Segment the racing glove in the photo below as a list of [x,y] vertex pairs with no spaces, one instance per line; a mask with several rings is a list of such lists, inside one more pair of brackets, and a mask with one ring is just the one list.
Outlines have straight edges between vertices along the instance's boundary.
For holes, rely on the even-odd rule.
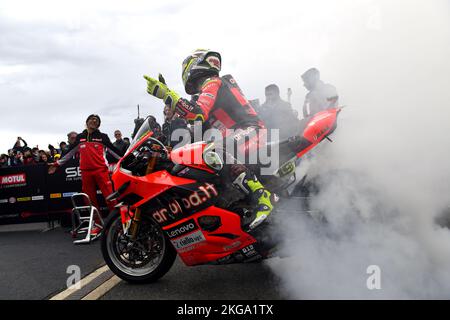
[[165,80],[160,73],[159,78],[161,80],[157,80],[146,75],[143,76],[147,81],[147,92],[151,95],[163,100],[166,105],[170,106],[170,107],[173,112],[177,103],[181,97],[175,92],[169,89],[165,83]]

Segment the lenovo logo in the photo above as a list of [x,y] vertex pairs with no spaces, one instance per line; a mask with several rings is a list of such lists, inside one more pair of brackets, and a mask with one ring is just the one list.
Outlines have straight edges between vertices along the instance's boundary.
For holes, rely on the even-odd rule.
[[171,238],[175,238],[187,233],[189,233],[193,231],[198,229],[198,227],[195,223],[193,219],[190,220],[182,224],[170,229],[166,231],[169,237]]

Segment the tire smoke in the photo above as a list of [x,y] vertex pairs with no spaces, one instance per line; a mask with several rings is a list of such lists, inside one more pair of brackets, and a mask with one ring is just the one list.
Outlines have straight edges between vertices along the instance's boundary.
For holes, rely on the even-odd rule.
[[[327,73],[336,74],[334,83],[341,94],[341,103],[347,105],[339,116],[337,131],[332,135],[333,143],[323,142],[301,166],[308,166],[308,180],[315,184],[318,191],[310,195],[310,209],[323,215],[327,222],[319,222],[304,215],[293,205],[290,213],[281,213],[280,227],[284,234],[284,243],[281,251],[288,257],[271,259],[267,263],[280,278],[283,292],[289,299],[450,299],[450,231],[448,221],[450,214],[450,149],[447,135],[450,127],[450,93],[447,89],[450,84],[450,43],[448,5],[438,1],[405,6],[376,1],[376,22],[370,21],[371,28],[353,33],[340,41],[347,46],[346,54],[339,52],[331,58],[326,58],[323,64],[330,67]],[[381,289],[367,288],[370,266],[379,266]],[[415,26],[405,23],[421,16],[421,23]]]

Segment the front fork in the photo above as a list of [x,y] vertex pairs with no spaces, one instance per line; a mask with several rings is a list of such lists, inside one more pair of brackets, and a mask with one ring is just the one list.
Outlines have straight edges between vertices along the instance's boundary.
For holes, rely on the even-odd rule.
[[135,209],[134,213],[130,211],[130,207],[126,206],[121,206],[120,209],[121,218],[123,229],[124,234],[128,236],[131,240],[135,240],[137,236],[141,219],[141,212],[140,208]]
[[[124,230],[124,234],[127,234],[131,240],[135,241],[138,233],[141,220],[141,208],[136,208],[134,214],[131,214],[129,207],[122,206],[120,211],[122,219],[122,223]],[[150,157],[146,170],[146,175],[152,173],[154,169],[156,163],[157,157]]]
[[133,217],[131,220],[128,232],[128,236],[129,235],[131,240],[136,240],[136,236],[137,236],[141,220],[141,212],[140,208],[137,208]]

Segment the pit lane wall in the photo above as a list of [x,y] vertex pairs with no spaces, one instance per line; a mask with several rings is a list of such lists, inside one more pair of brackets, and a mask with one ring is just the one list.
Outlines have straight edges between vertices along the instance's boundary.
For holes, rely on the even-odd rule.
[[[78,159],[71,159],[63,166],[57,169],[55,173],[51,175],[47,174],[48,167],[46,164],[42,164],[4,168],[0,168],[0,224],[6,222],[21,222],[51,219],[58,217],[58,215],[71,212],[72,208],[71,197],[74,193],[81,192],[81,173]],[[104,201],[100,191],[97,191],[100,206],[106,210]]]

